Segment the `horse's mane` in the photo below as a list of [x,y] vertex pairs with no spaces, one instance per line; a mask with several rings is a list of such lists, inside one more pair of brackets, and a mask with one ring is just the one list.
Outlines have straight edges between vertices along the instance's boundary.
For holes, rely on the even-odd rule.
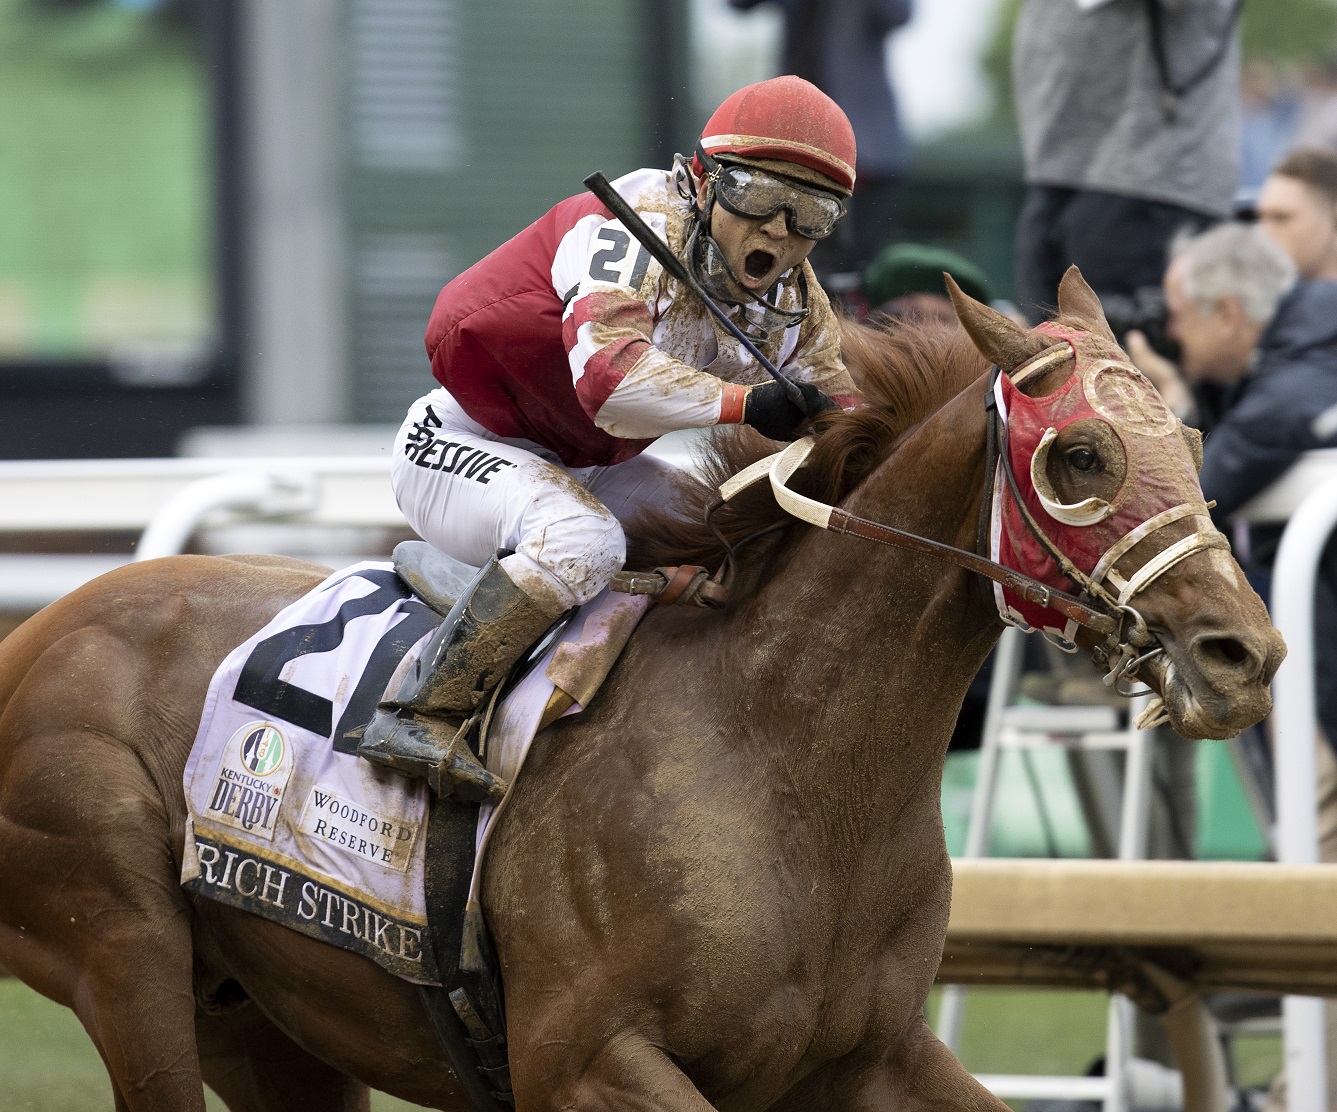
[[[819,418],[816,446],[792,485],[804,493],[833,504],[841,500],[884,460],[902,437],[985,372],[987,364],[958,325],[923,324],[881,319],[870,325],[842,321],[842,353],[865,405]],[[718,499],[718,485],[749,464],[776,450],[776,444],[743,425],[716,428],[701,453],[697,477],[684,477],[680,496],[671,505],[644,509],[629,526],[629,566],[643,568],[686,563],[714,566],[724,553],[720,543],[704,521],[705,510]],[[713,524],[731,545],[756,532],[794,521],[776,503],[765,484],[759,484],[713,513]]]

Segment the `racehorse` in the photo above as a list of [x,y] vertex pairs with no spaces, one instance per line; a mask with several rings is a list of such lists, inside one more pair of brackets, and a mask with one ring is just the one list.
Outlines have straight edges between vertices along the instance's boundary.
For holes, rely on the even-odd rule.
[[[519,1110],[1002,1109],[931,1033],[922,1014],[943,945],[952,886],[938,799],[947,741],[967,687],[1003,628],[987,584],[954,564],[794,522],[758,487],[715,514],[712,524],[736,552],[731,601],[725,608],[661,607],[648,614],[593,706],[541,734],[492,846],[482,895],[504,975],[512,1077]],[[75,1010],[108,1066],[118,1110],[203,1110],[202,1078],[234,1109],[367,1109],[370,1086],[442,1110],[468,1107],[430,1028],[416,989],[363,958],[182,890],[183,772],[211,674],[226,654],[326,575],[326,569],[275,557],[178,557],[131,566],[104,576],[43,610],[0,645],[0,962],[38,991]],[[986,364],[1011,372],[1055,347],[1052,336],[1026,331],[979,303],[956,299],[966,332],[849,327],[846,352],[868,404],[824,419],[812,456],[793,481],[810,496],[963,550],[976,550],[988,460]],[[1137,595],[1137,610],[1164,653],[1144,677],[1163,696],[1172,725],[1185,737],[1227,736],[1263,717],[1283,647],[1259,601],[1225,552],[1203,550],[1177,563]],[[1092,420],[1082,443],[1050,446],[1045,475],[1063,506],[1110,498],[1134,470],[1115,427]],[[677,509],[641,523],[642,559],[720,555],[719,540]],[[1072,271],[1060,291],[1058,320],[1095,351],[1126,363],[1089,287]],[[1074,374],[1073,349],[1024,381],[1024,394],[1042,399]],[[724,450],[717,468],[728,472],[775,447],[754,437]],[[1193,476],[1195,436],[1165,436],[1163,457]],[[1158,535],[1124,553],[1125,575],[1168,543]],[[684,496],[700,511],[713,494],[704,486]],[[1208,527],[1183,518],[1167,535]]]

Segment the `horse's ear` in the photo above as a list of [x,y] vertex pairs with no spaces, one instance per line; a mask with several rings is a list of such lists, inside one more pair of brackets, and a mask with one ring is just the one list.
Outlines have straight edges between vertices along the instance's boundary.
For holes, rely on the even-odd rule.
[[1074,264],[1067,269],[1058,287],[1058,307],[1061,316],[1076,317],[1094,326],[1092,330],[1098,331],[1117,345],[1117,340],[1109,326],[1098,296],[1083,277],[1078,267]]
[[1040,334],[1028,332],[1018,324],[989,306],[964,293],[950,274],[944,273],[945,284],[959,320],[980,353],[1005,371],[1011,371],[1053,344],[1053,340]]

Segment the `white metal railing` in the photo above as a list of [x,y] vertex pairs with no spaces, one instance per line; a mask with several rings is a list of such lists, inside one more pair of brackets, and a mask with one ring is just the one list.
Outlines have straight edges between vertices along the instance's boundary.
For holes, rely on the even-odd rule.
[[[191,484],[223,474],[270,475],[278,482],[304,487],[306,494],[301,503],[281,506],[282,515],[307,525],[403,525],[388,483],[390,461],[383,457],[91,460],[0,462],[0,532],[144,530],[171,499]],[[253,511],[240,511],[235,517],[267,517],[259,506]]]
[[[129,531],[142,533],[134,558],[145,559],[180,553],[197,528],[241,522],[283,522],[304,527],[405,528],[389,486],[389,459],[383,456],[250,459],[173,459],[0,462],[0,533],[88,532]],[[124,562],[127,558],[47,554],[0,555],[0,611],[21,612],[39,608]]]
[[[1234,519],[1254,524],[1287,524],[1273,569],[1271,615],[1289,650],[1274,682],[1274,745],[1277,860],[1284,863],[1311,863],[1317,861],[1317,779],[1315,748],[1317,728],[1314,665],[1313,604],[1319,558],[1337,522],[1337,448],[1307,452],[1282,477],[1240,509]],[[1286,997],[1283,1003],[1283,1028],[1289,1112],[1323,1112],[1326,1108],[1326,1056],[1323,1000],[1310,997]]]
[[[222,457],[125,460],[0,461],[0,533],[140,531],[142,535],[133,558],[141,560],[180,553],[195,530],[256,522],[279,523],[299,528],[407,529],[389,486],[390,458],[386,456],[322,456]],[[47,554],[0,555],[0,612],[23,612],[39,608],[129,560],[125,558]],[[671,434],[651,446],[650,453],[682,467],[692,467],[691,435]]]
[[1305,453],[1276,481],[1236,512],[1233,519],[1258,524],[1279,524],[1289,520],[1307,497],[1327,480],[1337,475],[1337,449],[1321,449]]
[[[1273,621],[1287,643],[1288,654],[1274,681],[1276,831],[1277,859],[1286,863],[1312,863],[1318,861],[1317,777],[1316,762],[1317,721],[1314,670],[1314,590],[1320,557],[1337,522],[1337,477],[1329,476],[1304,497],[1285,529],[1274,567],[1271,609]],[[1324,1002],[1314,997],[1286,997],[1283,1002],[1283,1027],[1289,1112],[1322,1112],[1326,1107],[1326,1064]]]

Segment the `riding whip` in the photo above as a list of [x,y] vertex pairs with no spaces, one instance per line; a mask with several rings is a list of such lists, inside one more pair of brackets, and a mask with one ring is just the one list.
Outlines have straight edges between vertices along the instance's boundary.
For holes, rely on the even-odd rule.
[[816,413],[811,411],[803,395],[794,382],[780,372],[746,335],[711,298],[682,262],[612,186],[601,172],[596,172],[584,179],[584,184],[622,223],[650,254],[676,280],[697,295],[720,324],[735,337],[771,377],[781,384],[789,401],[808,417],[816,417]]

